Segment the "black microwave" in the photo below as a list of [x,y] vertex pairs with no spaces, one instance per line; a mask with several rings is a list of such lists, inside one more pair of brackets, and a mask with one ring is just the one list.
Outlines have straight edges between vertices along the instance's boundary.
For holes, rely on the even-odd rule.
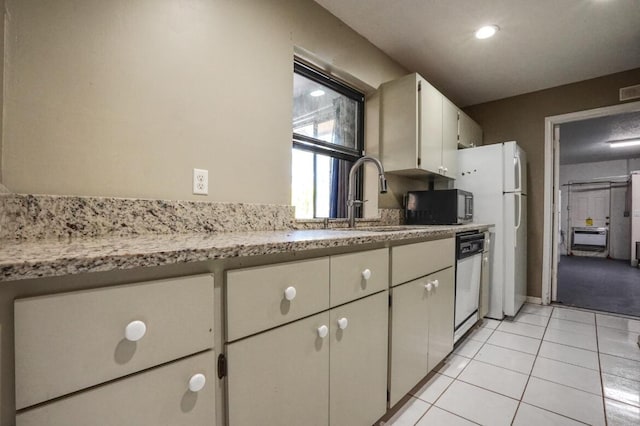
[[408,192],[405,199],[405,223],[413,225],[427,225],[440,224],[445,225],[460,224],[472,222],[473,218],[473,194],[466,191],[455,189],[448,190],[416,191]]

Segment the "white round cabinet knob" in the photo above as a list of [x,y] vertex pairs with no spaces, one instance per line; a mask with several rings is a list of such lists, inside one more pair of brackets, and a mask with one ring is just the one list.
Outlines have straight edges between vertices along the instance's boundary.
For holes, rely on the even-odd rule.
[[339,319],[338,318],[337,322],[339,329],[343,330],[347,328],[348,324],[348,319],[344,317]]
[[322,325],[317,329],[318,335],[320,338],[324,338],[327,336],[328,332],[329,331],[327,326],[326,325]]
[[438,281],[437,279],[433,281],[433,286],[436,288],[438,288],[439,284],[439,279]]
[[284,294],[286,300],[291,301],[296,297],[297,292],[295,288],[296,287],[290,286],[285,289]]
[[433,286],[431,282],[428,283],[424,286],[427,291],[430,292],[432,290]]
[[206,381],[206,377],[203,374],[199,373],[192,376],[189,381],[189,390],[193,392],[197,392],[203,389],[205,385]]
[[146,331],[146,324],[142,321],[136,320],[131,322],[126,326],[125,331],[125,338],[130,341],[134,342],[138,341],[145,335]]
[[363,280],[368,280],[370,279],[372,274],[370,269],[364,269],[362,272],[362,277],[365,279]]

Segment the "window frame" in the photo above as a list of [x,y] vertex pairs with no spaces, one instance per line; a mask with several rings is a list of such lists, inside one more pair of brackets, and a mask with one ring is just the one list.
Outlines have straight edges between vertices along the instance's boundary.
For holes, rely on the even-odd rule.
[[[334,144],[312,137],[295,133],[292,127],[292,149],[298,149],[339,159],[354,162],[365,155],[364,146],[364,119],[365,95],[331,76],[312,67],[298,59],[294,57],[294,74],[298,74],[332,90],[356,102],[357,108],[355,135],[356,149]],[[317,179],[316,158],[314,155],[313,218],[317,218],[316,195]],[[356,176],[356,198],[361,200],[363,191],[363,178],[362,171],[358,170]],[[356,206],[356,217],[362,217],[362,206]]]

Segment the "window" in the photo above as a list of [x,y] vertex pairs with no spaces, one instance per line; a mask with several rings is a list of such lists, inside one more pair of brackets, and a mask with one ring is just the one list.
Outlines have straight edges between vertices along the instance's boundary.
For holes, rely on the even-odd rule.
[[[314,218],[321,217],[338,218],[347,216],[348,174],[354,162],[363,155],[364,99],[364,95],[325,75],[299,62],[294,62],[293,109],[292,125],[293,131],[292,174],[292,203],[296,209],[296,218]],[[356,196],[362,194],[362,180],[360,170],[357,175]],[[357,216],[361,215],[359,208],[355,211]]]

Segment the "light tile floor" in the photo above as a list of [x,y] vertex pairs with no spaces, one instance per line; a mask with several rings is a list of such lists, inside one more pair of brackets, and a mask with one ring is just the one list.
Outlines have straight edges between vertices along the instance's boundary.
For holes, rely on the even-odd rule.
[[386,424],[395,426],[456,425],[640,425],[640,349],[637,344],[640,327],[640,321],[576,309],[526,304],[513,320],[484,320],[482,326],[471,333],[421,389],[414,393],[410,399]]

